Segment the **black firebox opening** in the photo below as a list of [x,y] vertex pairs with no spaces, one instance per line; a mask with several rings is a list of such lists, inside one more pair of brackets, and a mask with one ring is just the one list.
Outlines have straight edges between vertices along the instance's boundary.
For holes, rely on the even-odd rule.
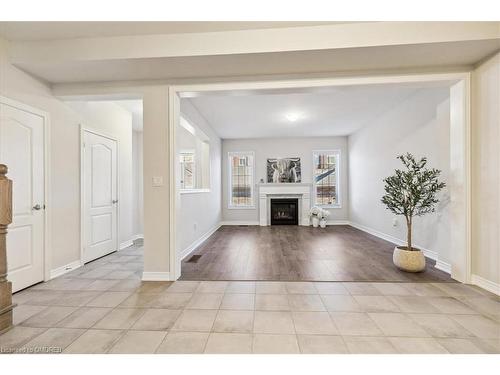
[[283,198],[279,199],[271,199],[271,225],[298,225],[298,199],[286,199]]

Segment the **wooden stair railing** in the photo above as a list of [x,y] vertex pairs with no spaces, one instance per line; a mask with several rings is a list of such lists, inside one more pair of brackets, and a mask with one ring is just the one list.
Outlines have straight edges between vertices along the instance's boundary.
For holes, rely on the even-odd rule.
[[7,254],[6,243],[7,227],[12,221],[12,181],[7,178],[6,176],[8,169],[6,165],[0,163],[0,335],[8,330],[12,327],[13,308],[15,307],[12,303],[12,284],[7,279]]

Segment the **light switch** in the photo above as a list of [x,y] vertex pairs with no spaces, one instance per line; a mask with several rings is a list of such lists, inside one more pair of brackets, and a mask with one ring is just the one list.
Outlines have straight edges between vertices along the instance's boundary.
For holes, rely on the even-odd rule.
[[158,187],[163,186],[163,177],[161,176],[154,176],[152,179],[152,186],[154,187]]

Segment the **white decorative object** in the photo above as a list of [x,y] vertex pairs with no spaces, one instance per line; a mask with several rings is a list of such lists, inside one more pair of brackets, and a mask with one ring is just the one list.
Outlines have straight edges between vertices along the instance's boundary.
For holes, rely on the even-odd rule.
[[315,228],[317,228],[319,224],[319,218],[316,216],[312,216],[312,226]]
[[318,216],[321,210],[322,209],[316,206],[313,206],[310,210],[310,216]]
[[330,216],[330,212],[324,209],[322,209],[322,216],[320,220],[320,227],[322,228],[326,228],[327,222],[328,217]]
[[325,228],[326,226],[327,219],[331,213],[321,207],[315,206],[310,209],[310,215],[313,227],[318,227],[318,223],[321,228]]

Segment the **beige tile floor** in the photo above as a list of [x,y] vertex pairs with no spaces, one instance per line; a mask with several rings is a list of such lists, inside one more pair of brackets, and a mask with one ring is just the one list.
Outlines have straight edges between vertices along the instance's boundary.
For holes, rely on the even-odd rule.
[[0,337],[0,352],[91,353],[500,353],[500,298],[478,288],[456,283],[442,283],[236,282],[214,281],[140,282],[143,250],[139,247],[131,247],[86,265],[59,278],[35,286],[14,295],[17,306],[14,312],[15,327]]

